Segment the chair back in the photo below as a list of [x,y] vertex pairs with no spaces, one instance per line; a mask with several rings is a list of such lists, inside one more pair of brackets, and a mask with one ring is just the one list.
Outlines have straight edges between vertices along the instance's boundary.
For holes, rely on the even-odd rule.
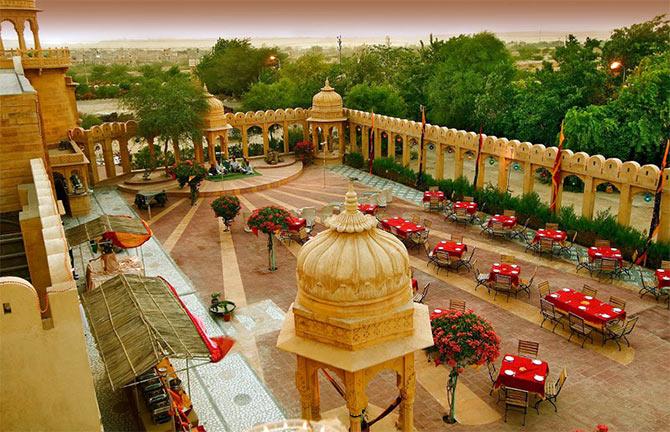
[[585,333],[585,324],[583,319],[574,314],[570,312],[568,315],[570,328],[574,329],[582,334]]
[[564,384],[567,379],[567,370],[564,366],[561,371],[559,375],[559,377],[556,383],[556,392],[554,396],[555,398],[559,395],[562,388]]
[[450,265],[451,263],[451,256],[445,251],[439,250],[434,252],[434,257],[436,261],[442,265]]
[[557,223],[546,223],[545,225],[545,229],[550,230],[558,230],[559,226],[559,224]]
[[455,214],[458,216],[463,217],[467,217],[467,212],[465,208],[459,207],[455,209]]
[[498,274],[495,278],[494,285],[494,289],[497,290],[503,291],[507,291],[511,290],[512,285],[511,280],[511,276],[507,275],[502,275]]
[[538,354],[539,350],[539,343],[534,341],[518,340],[518,354],[522,356],[536,358]]
[[608,258],[603,258],[602,257],[601,262],[600,270],[604,272],[614,272],[616,271],[618,266],[618,262],[616,259]]
[[454,310],[460,311],[461,312],[465,312],[466,304],[466,302],[462,300],[452,299],[450,299],[449,308],[449,309]]
[[423,303],[426,297],[431,283],[429,282],[424,285],[424,286],[421,292],[414,295],[413,300],[414,302],[419,303]]
[[501,254],[500,258],[502,263],[509,264],[515,264],[515,257],[511,255],[509,255]]
[[476,247],[473,247],[470,254],[466,260],[462,260],[468,263],[471,263],[476,250]]
[[435,192],[439,190],[439,187],[437,186],[430,186],[429,189],[430,192]]
[[540,250],[543,252],[549,252],[549,253],[553,252],[553,239],[552,239],[548,237],[541,237],[540,240]]
[[516,216],[516,212],[513,210],[504,210],[503,215],[506,216],[510,217],[512,216]]
[[610,241],[608,240],[597,239],[596,241],[595,239],[594,246],[597,247],[610,247]]
[[538,284],[538,286],[539,294],[541,299],[543,299],[548,295],[551,293],[550,285],[548,281],[543,281]]
[[474,198],[470,196],[464,196],[463,199],[464,202],[474,202]]
[[507,405],[519,407],[528,407],[528,393],[527,391],[510,388],[506,388],[505,395],[505,404]]
[[661,263],[661,268],[665,270],[670,270],[670,260],[662,260]]
[[636,324],[638,320],[639,316],[636,316],[632,318],[627,320],[625,326],[624,325],[623,335],[627,335],[631,333],[635,327]]
[[622,299],[618,297],[612,296],[610,296],[609,303],[613,306],[614,306],[623,310],[625,310],[626,303],[627,302]]
[[492,230],[496,232],[500,232],[505,230],[504,225],[499,221],[493,221],[492,224]]
[[555,310],[554,305],[547,300],[541,296],[540,301],[541,311],[542,315],[548,315],[552,317],[555,317]]
[[425,218],[423,220],[423,226],[428,229],[432,228],[432,220]]
[[459,234],[451,234],[451,241],[455,242],[459,242],[462,243],[463,241],[463,236]]
[[431,246],[429,242],[425,242],[424,245],[424,249],[426,253],[427,256],[430,257],[432,252],[433,252]]
[[496,383],[495,382],[497,378],[497,369],[494,363],[490,362],[487,362],[487,368],[489,377],[492,383]]
[[597,294],[598,290],[593,288],[586,284],[584,284],[582,289],[581,292],[585,295],[591,296],[595,298]]
[[414,213],[412,214],[411,215],[411,222],[418,225],[419,224],[421,223],[421,220],[419,215]]

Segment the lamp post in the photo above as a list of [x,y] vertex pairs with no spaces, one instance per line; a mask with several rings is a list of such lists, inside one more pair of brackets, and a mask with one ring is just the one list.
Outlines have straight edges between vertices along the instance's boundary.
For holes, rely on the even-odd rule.
[[281,68],[281,62],[279,57],[274,55],[271,55],[269,58],[269,60],[276,64],[278,70],[279,69]]
[[621,70],[622,72],[622,78],[625,83],[626,72],[625,68],[622,62],[620,61],[613,61],[610,65],[610,70],[615,71]]

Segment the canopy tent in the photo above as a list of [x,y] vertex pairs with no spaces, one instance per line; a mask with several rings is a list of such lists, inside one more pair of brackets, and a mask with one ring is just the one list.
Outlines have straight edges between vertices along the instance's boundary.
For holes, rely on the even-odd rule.
[[144,373],[166,357],[190,359],[200,359],[216,362],[223,358],[232,346],[234,340],[223,337],[210,338],[206,335],[201,322],[189,312],[172,287],[162,278],[125,274],[121,274],[101,284],[96,290],[82,294],[83,304],[113,389],[119,388],[133,383],[136,377]]
[[92,240],[96,240],[101,237],[105,240],[111,241],[116,246],[122,248],[135,248],[140,246],[148,240],[152,236],[152,232],[148,226],[143,220],[123,215],[103,215],[95,219],[67,229],[65,233],[69,246],[73,247],[85,242]]

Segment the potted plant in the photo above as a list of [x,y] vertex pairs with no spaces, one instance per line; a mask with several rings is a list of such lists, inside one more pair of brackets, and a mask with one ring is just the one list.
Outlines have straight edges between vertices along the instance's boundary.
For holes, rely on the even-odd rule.
[[212,202],[211,206],[216,216],[222,218],[227,232],[235,217],[238,215],[241,208],[239,198],[233,195],[223,195]]
[[314,158],[314,147],[311,141],[300,141],[295,144],[294,152],[296,159],[302,161],[303,165],[306,166],[311,164]]
[[222,316],[225,322],[231,321],[233,312],[236,308],[236,304],[234,302],[226,300],[220,300],[221,292],[216,292],[211,295],[210,312],[216,316]]
[[253,233],[258,235],[258,231],[268,235],[269,271],[276,271],[276,266],[275,252],[273,244],[274,235],[288,228],[288,219],[292,215],[285,209],[280,207],[270,206],[257,209],[252,213],[247,222]]
[[500,353],[500,339],[489,322],[470,311],[464,313],[456,310],[446,310],[438,314],[434,314],[431,318],[431,325],[434,341],[434,345],[426,350],[429,356],[434,361],[436,366],[445,365],[451,368],[447,385],[447,399],[451,410],[442,419],[447,423],[455,423],[455,393],[458,377],[463,371],[466,366],[479,366],[496,360]]

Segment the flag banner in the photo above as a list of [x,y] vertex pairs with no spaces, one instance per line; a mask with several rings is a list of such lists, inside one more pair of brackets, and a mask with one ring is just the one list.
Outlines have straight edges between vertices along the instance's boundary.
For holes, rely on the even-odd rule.
[[478,150],[476,155],[473,181],[473,185],[476,190],[479,173],[480,160],[482,152],[483,144],[483,126],[480,126],[478,141]]
[[560,132],[558,149],[557,153],[552,170],[552,187],[551,192],[550,211],[555,212],[557,211],[557,203],[561,178],[562,153],[564,141],[563,123],[562,122]]
[[419,167],[416,184],[417,188],[421,189],[424,185],[423,176],[423,159],[424,149],[425,133],[426,121],[425,112],[425,108],[422,104],[420,108],[421,110],[421,121],[422,123],[419,150]]
[[368,142],[368,157],[369,173],[372,174],[372,169],[375,156],[374,129],[374,111],[372,111],[371,120],[371,125],[369,133]]
[[661,174],[658,182],[655,194],[654,204],[647,241],[646,242],[644,250],[640,255],[635,264],[641,264],[646,263],[648,249],[657,233],[659,228],[660,216],[660,211],[662,195],[663,194],[664,182],[663,172],[667,167],[667,160],[670,147],[670,140],[668,138],[664,154],[661,164],[660,169]]

